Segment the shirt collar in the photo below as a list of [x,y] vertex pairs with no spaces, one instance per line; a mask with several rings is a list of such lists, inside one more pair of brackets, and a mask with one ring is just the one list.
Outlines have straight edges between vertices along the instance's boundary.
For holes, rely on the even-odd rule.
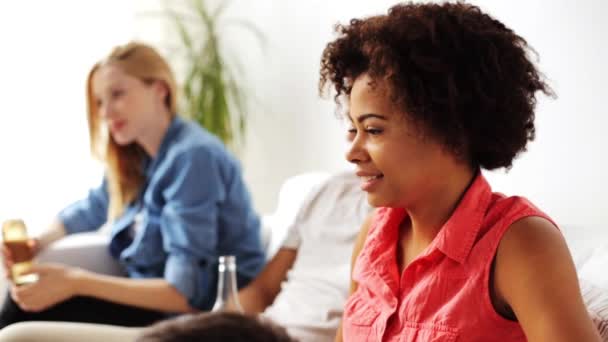
[[176,115],[172,117],[168,128],[162,140],[157,153],[155,157],[147,161],[145,167],[147,176],[151,176],[159,161],[163,160],[164,157],[171,143],[175,138],[183,124],[183,119]]
[[465,193],[462,199],[451,216],[437,235],[435,247],[452,259],[462,264],[468,256],[476,240],[479,231],[483,223],[484,218],[492,196],[491,188],[479,169],[477,174]]

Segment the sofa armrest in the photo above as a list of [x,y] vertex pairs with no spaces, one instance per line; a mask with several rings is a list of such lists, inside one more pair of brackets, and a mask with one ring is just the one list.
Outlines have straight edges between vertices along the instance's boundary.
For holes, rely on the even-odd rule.
[[121,265],[111,256],[108,250],[109,239],[107,235],[97,232],[92,232],[88,233],[80,233],[66,236],[52,244],[38,255],[37,262],[54,262],[61,263],[89,270],[98,273],[110,275],[125,275],[125,272]]
[[[83,268],[98,273],[109,275],[122,276],[126,275],[125,271],[117,261],[109,255],[108,246],[108,235],[98,232],[92,232],[69,235],[54,243],[42,251],[37,257],[37,262],[55,262]],[[3,300],[8,284],[4,277],[0,277],[0,300]]]

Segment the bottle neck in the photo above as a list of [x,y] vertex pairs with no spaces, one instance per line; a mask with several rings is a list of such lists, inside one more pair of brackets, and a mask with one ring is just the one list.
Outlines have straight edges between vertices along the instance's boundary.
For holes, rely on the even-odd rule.
[[238,291],[236,269],[236,263],[233,256],[226,258],[220,258],[220,262],[218,268],[218,273],[217,294],[215,303],[213,307],[212,311],[222,311],[226,310],[243,312],[243,310],[238,299]]

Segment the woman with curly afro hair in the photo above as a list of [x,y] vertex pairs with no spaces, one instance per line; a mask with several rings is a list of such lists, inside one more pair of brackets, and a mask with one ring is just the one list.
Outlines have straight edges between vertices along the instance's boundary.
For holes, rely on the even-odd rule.
[[574,265],[563,237],[552,219],[524,198],[493,193],[481,170],[509,169],[516,157],[535,136],[534,111],[538,91],[552,96],[552,91],[530,59],[530,49],[524,39],[477,7],[463,3],[425,4],[406,3],[392,7],[386,15],[351,20],[349,24],[336,26],[338,37],[325,48],[321,63],[320,91],[333,86],[336,102],[344,104],[351,125],[348,134],[350,145],[345,158],[355,165],[370,204],[377,208],[363,226],[353,252],[352,285],[337,340],[356,341],[600,341],[581,298]]

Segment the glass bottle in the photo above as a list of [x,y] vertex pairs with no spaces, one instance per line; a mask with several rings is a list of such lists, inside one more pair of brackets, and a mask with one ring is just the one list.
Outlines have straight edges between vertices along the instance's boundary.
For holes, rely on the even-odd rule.
[[242,313],[244,312],[240,304],[238,297],[238,292],[236,272],[236,257],[232,255],[219,257],[217,293],[216,299],[211,311],[233,311]]
[[11,219],[3,222],[2,229],[3,242],[6,248],[10,250],[13,261],[13,264],[10,271],[11,275],[11,278],[16,285],[21,285],[31,283],[38,280],[38,276],[35,274],[20,275],[23,273],[29,271],[32,265],[33,253],[29,244],[29,240],[25,223],[19,219]]

